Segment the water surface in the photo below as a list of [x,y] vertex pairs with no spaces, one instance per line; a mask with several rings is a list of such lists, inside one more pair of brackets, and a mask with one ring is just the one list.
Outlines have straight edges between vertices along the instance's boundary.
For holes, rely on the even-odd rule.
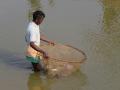
[[[120,84],[119,86],[120,80],[120,60],[119,62],[120,57],[119,52],[120,54],[120,26],[119,28],[120,20],[120,1],[118,0],[60,0],[10,0],[12,1],[6,0],[1,0],[0,3],[0,89],[3,90],[61,90],[120,90]],[[60,43],[69,44],[74,46],[82,50],[86,53],[87,57],[86,63],[81,65],[80,71],[68,77],[63,78],[59,79],[48,79],[44,76],[40,77],[40,75],[36,74],[31,71],[31,64],[25,60],[24,54],[25,50],[25,45],[24,37],[28,22],[31,20],[33,11],[38,10],[36,9],[40,9],[44,11],[46,15],[45,19],[41,26],[41,31],[50,39]]]

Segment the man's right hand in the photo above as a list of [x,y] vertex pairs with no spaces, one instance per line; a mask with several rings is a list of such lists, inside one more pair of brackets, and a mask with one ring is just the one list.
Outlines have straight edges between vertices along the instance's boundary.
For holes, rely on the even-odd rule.
[[30,42],[30,46],[37,51],[43,53],[43,58],[48,59],[49,57],[47,53],[34,44],[34,42]]
[[44,51],[43,56],[45,59],[49,59],[49,57],[47,53],[45,52]]

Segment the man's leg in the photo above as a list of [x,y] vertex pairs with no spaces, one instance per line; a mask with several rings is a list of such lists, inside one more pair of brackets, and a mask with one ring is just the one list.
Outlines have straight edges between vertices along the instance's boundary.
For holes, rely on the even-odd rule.
[[34,71],[35,72],[39,72],[41,69],[41,67],[39,63],[32,63],[32,64]]
[[34,71],[34,72],[38,72],[42,71],[43,73],[47,73],[47,71],[44,66],[43,68],[42,65],[38,63],[32,63],[32,64]]

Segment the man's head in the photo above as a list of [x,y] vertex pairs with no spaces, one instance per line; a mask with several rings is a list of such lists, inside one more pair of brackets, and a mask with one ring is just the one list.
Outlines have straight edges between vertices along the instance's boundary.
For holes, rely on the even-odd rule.
[[35,11],[33,14],[33,21],[38,25],[40,25],[45,17],[45,14],[41,11]]

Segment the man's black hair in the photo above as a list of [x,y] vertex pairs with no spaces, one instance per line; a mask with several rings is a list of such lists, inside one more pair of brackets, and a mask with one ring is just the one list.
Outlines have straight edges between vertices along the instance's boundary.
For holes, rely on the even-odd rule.
[[39,10],[38,10],[34,12],[33,15],[33,20],[35,20],[39,17],[45,17],[45,16],[44,12],[43,12]]

